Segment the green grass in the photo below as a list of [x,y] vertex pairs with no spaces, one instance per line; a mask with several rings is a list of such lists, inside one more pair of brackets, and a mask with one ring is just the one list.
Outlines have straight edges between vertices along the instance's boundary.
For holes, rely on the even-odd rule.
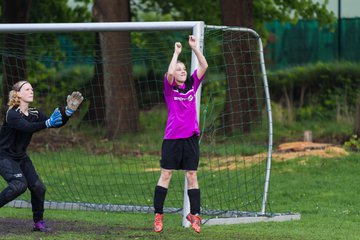
[[[166,228],[162,234],[156,234],[151,231],[153,214],[120,213],[89,211],[46,210],[46,220],[71,221],[88,226],[96,231],[86,229],[61,231],[52,234],[32,233],[15,233],[5,237],[0,234],[0,239],[162,239],[342,239],[359,239],[358,223],[360,204],[356,201],[360,198],[357,184],[360,180],[358,172],[360,153],[340,159],[324,159],[315,157],[301,158],[284,162],[273,162],[272,167],[268,212],[281,213],[292,212],[301,213],[301,221],[259,223],[222,226],[204,226],[201,235],[196,235],[192,230],[181,227],[181,214],[167,214],[165,222]],[[32,152],[31,156],[39,174],[48,188],[46,200],[119,204],[152,205],[153,189],[159,176],[159,167],[160,149],[166,116],[163,108],[141,113],[141,131],[138,135],[126,134],[113,141],[92,140],[95,136],[102,136],[101,131],[97,133],[89,131],[84,144],[76,149],[46,152]],[[261,158],[255,165],[242,160],[243,156],[266,151],[267,131],[264,125],[244,137],[240,132],[229,138],[216,137],[212,139],[212,135],[204,135],[201,144],[202,150],[199,173],[199,180],[202,191],[202,206],[207,209],[236,209],[244,211],[259,211],[263,186],[265,163]],[[330,121],[318,122],[309,121],[284,125],[279,124],[275,125],[274,145],[289,140],[302,140],[304,130],[312,130],[316,139],[330,138],[334,136],[343,136],[351,132],[351,126]],[[165,206],[182,208],[184,176],[182,172],[176,172],[173,177]],[[0,208],[0,218],[28,219],[29,231],[31,227],[31,209]],[[28,192],[17,199],[30,200]],[[236,163],[237,171],[228,166]],[[248,206],[249,199],[254,201],[254,206]],[[0,187],[4,187],[4,182],[0,179]],[[244,141],[251,139],[250,143]]]
[[[84,222],[91,227],[101,229],[101,226],[108,225],[112,226],[113,230],[101,232],[59,232],[50,235],[38,233],[31,233],[22,235],[14,234],[7,236],[1,236],[1,239],[220,239],[317,239],[360,239],[359,221],[360,213],[360,196],[358,184],[360,180],[359,170],[360,164],[360,154],[352,154],[348,157],[327,159],[315,157],[307,157],[281,162],[273,162],[272,169],[270,195],[270,212],[295,212],[301,214],[301,220],[282,222],[277,222],[231,225],[223,226],[203,226],[201,235],[197,235],[190,229],[182,228],[181,223],[181,216],[177,214],[167,214],[165,220],[165,228],[163,233],[157,235],[151,231],[152,219],[152,214],[138,214],[116,213],[89,211],[77,211],[47,210],[45,215],[47,220],[66,220],[80,223]],[[31,219],[31,210],[5,207],[0,210],[2,219],[8,217],[23,219]]]
[[[59,202],[78,202],[104,204],[118,204],[151,206],[153,191],[159,176],[159,155],[146,155],[134,156],[130,155],[102,154],[98,155],[87,153],[81,149],[56,152],[36,153],[31,154],[34,163],[41,178],[47,187],[47,200]],[[215,156],[211,159],[207,159],[205,154],[200,161],[199,182],[203,189],[202,193],[204,197],[203,207],[212,210],[219,209],[226,210],[243,209],[243,211],[254,211],[260,208],[264,175],[264,169],[257,169],[260,165],[264,168],[265,162],[260,160],[260,164],[247,163],[240,158],[237,160],[231,159],[234,155],[230,154],[230,159],[225,156]],[[183,171],[175,171],[172,178],[170,189],[167,199],[167,206],[181,208],[183,201],[184,177]],[[29,191],[17,199],[29,200]],[[237,162],[236,170],[231,170],[230,164],[235,166]],[[4,187],[6,183],[0,179],[0,186]],[[251,201],[247,198],[254,198],[254,194],[256,199]]]

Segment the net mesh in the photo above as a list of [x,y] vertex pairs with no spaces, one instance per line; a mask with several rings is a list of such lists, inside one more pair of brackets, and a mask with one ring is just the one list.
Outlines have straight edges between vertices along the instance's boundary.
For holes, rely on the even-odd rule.
[[[34,86],[35,98],[33,105],[49,115],[56,106],[65,104],[66,96],[74,90],[82,92],[86,99],[64,128],[50,129],[35,133],[28,150],[30,157],[47,188],[46,200],[58,208],[63,202],[70,209],[80,205],[87,209],[95,209],[129,211],[152,211],[154,189],[160,174],[159,162],[167,112],[163,94],[163,78],[173,53],[174,42],[179,41],[184,45],[180,57],[190,73],[191,50],[187,43],[188,31],[97,33],[46,33],[2,34],[0,46],[3,67],[1,76],[2,92],[2,105],[4,111],[8,91],[16,80],[26,79]],[[201,153],[198,177],[202,200],[202,212],[219,216],[231,212],[253,212],[260,211],[263,196],[269,135],[265,91],[259,58],[258,39],[248,32],[206,29],[204,40],[204,53],[209,65],[202,87],[200,113],[200,149]],[[172,178],[165,204],[166,211],[173,212],[180,211],[183,204],[184,172],[176,170]],[[29,201],[30,197],[28,191],[17,199]],[[6,182],[1,179],[0,188],[5,188]]]

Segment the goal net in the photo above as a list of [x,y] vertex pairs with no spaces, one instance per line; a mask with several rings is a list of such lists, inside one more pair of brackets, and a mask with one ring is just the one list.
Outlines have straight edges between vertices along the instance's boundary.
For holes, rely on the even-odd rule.
[[[18,25],[24,28],[12,31],[4,27],[0,28],[0,53],[3,67],[0,74],[2,111],[1,121],[6,110],[7,94],[14,82],[26,79],[34,86],[35,100],[34,105],[49,115],[56,106],[65,104],[66,96],[74,90],[82,92],[86,99],[64,128],[45,130],[34,134],[28,153],[47,188],[46,207],[53,209],[58,208],[115,211],[153,212],[153,192],[160,174],[159,163],[167,112],[163,94],[163,78],[174,50],[174,42],[179,41],[184,45],[180,58],[186,64],[189,75],[197,66],[187,41],[188,35],[194,33],[194,27],[174,22],[157,27],[156,23],[145,25],[130,23],[117,27],[116,23],[99,25],[95,24],[69,26],[56,28],[57,25]],[[217,217],[227,217],[266,213],[272,142],[271,112],[261,42],[258,35],[249,29],[206,26],[196,32],[209,67],[198,95],[198,113],[201,131],[200,142],[200,161],[198,176],[201,193],[202,214]],[[184,206],[184,172],[178,171],[173,175],[165,205],[165,212],[181,212]],[[9,206],[29,206],[30,194],[26,192]],[[6,182],[1,179],[0,188],[5,188]]]

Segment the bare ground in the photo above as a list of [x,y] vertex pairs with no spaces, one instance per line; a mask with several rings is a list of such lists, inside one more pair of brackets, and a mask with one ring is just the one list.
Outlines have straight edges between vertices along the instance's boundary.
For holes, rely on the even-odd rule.
[[[120,234],[126,230],[129,231],[129,228],[126,228],[118,226],[109,226],[89,225],[88,223],[77,221],[67,221],[51,220],[47,220],[46,223],[51,229],[49,232],[41,233],[38,232],[38,234],[50,235],[54,235],[58,234],[62,232],[68,232],[81,233],[95,235],[112,235],[112,236]],[[32,234],[37,234],[32,231],[33,224],[32,220],[27,220],[12,218],[0,218],[0,238],[9,234],[23,235]],[[151,231],[151,229],[142,229],[136,228],[137,231],[142,230],[147,231]]]

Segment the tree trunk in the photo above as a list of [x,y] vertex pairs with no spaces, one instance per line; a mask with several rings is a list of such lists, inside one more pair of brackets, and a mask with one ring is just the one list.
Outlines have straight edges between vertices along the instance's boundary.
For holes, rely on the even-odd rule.
[[[6,51],[3,55],[3,87],[2,85],[3,97],[2,101],[3,103],[1,112],[4,113],[8,99],[8,94],[13,84],[19,81],[26,80],[26,60],[25,56],[26,44],[26,36],[23,34],[5,34],[4,39],[4,43]],[[12,1],[3,0],[3,9],[4,23],[26,23],[28,22],[31,3],[31,0],[10,0]]]
[[357,97],[356,108],[355,125],[354,129],[354,133],[359,137],[360,137],[360,93]]
[[[227,134],[232,133],[235,129],[239,129],[244,133],[250,133],[253,122],[258,120],[261,116],[261,112],[258,108],[256,89],[254,78],[255,73],[251,64],[253,60],[252,57],[254,47],[251,42],[257,43],[254,41],[248,41],[240,36],[245,33],[224,32],[224,49],[226,65],[227,86],[225,107],[224,108],[224,129]],[[232,1],[234,0],[221,0],[222,23],[227,26],[235,26],[253,28],[252,0]],[[252,37],[250,34],[248,37]]]
[[284,87],[282,88],[284,97],[285,98],[285,102],[288,114],[287,119],[288,123],[292,123],[294,119],[293,113],[294,105],[292,90],[294,88],[290,87],[289,93],[290,93],[289,95],[286,87]]
[[[135,83],[132,77],[131,52],[130,49],[130,32],[100,32],[101,49],[103,62],[104,85],[105,107],[105,121],[107,132],[107,137],[112,139],[125,132],[136,132],[139,128],[139,109],[136,94]],[[130,21],[130,9],[128,0],[95,0],[93,10],[93,14],[96,20],[100,22],[126,22]]]

